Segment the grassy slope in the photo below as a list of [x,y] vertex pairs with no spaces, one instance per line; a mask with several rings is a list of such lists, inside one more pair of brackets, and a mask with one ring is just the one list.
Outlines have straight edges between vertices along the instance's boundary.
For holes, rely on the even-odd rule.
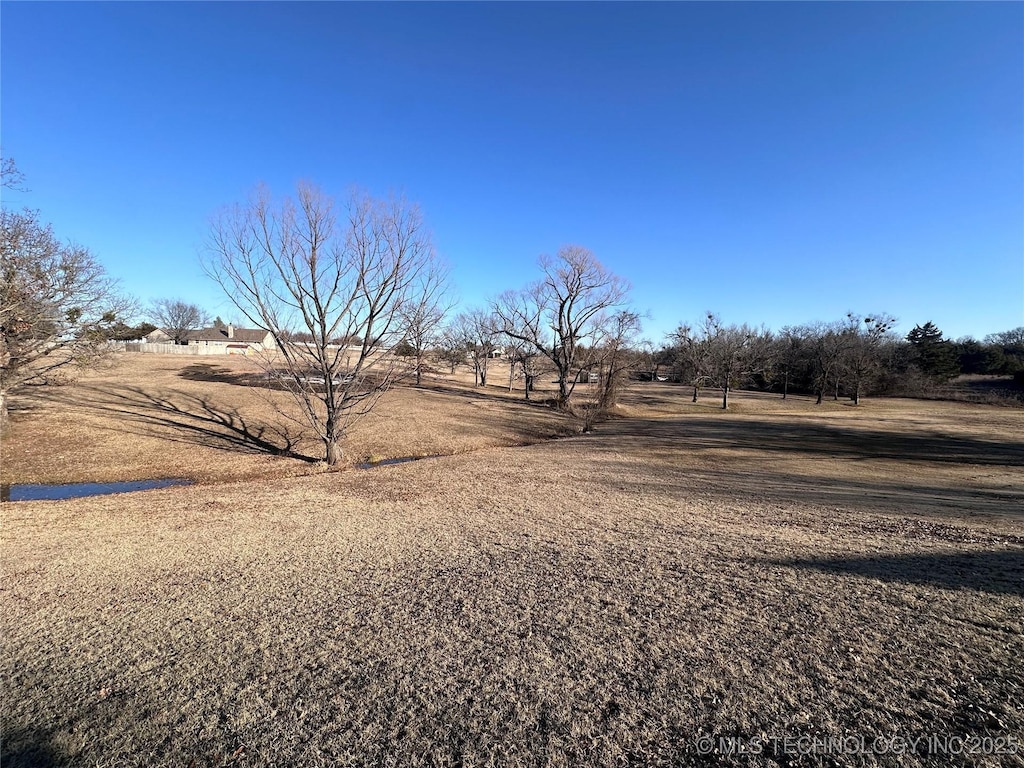
[[[597,765],[700,764],[693,742],[699,733],[780,734],[1024,734],[1024,535],[1018,412],[983,408],[946,410],[893,401],[856,411],[836,407],[822,415],[795,401],[785,406],[747,397],[730,416],[676,405],[672,389],[649,389],[633,400],[633,418],[608,423],[597,434],[522,448],[502,448],[374,470],[191,487],[57,503],[3,504],[4,765]],[[1021,755],[974,759],[926,757],[880,764],[1024,765]]]

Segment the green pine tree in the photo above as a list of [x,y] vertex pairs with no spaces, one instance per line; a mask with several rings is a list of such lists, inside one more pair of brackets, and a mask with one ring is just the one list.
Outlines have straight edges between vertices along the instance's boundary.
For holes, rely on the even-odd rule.
[[911,345],[913,352],[913,360],[925,375],[938,381],[944,382],[958,375],[960,370],[956,347],[953,342],[944,339],[940,329],[930,321],[922,326],[918,324],[905,338]]

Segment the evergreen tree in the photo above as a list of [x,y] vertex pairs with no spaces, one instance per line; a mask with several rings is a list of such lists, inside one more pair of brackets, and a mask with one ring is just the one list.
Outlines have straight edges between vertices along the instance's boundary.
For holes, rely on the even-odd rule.
[[913,360],[923,373],[931,378],[941,382],[947,381],[960,373],[957,351],[953,342],[944,339],[940,329],[930,321],[922,326],[918,325],[905,337],[913,349]]

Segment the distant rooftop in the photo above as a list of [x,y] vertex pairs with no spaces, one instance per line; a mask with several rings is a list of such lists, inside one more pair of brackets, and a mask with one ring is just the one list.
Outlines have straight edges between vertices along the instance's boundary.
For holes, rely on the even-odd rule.
[[188,336],[188,341],[207,341],[226,342],[230,341],[246,343],[262,343],[269,331],[258,329],[233,328],[229,325],[221,327],[211,327],[192,332]]

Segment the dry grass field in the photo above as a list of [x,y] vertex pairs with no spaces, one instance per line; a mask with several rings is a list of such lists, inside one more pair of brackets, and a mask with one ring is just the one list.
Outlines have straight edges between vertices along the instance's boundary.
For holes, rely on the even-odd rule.
[[[479,393],[458,380],[396,390],[351,436],[351,457],[444,456],[369,470],[324,471],[312,462],[282,456],[270,409],[243,381],[239,360],[152,358],[139,355],[68,387],[34,391],[21,400],[2,448],[4,482],[191,477],[193,486],[68,501],[2,504],[3,766],[353,766],[934,765],[1024,766],[1024,691],[1024,410],[934,402],[866,400],[861,407],[738,393],[729,412],[717,410],[713,393],[694,406],[684,390],[664,384],[636,385],[616,417],[586,435],[571,435],[577,426],[540,406],[523,404],[495,387]],[[723,755],[728,744],[701,738],[736,735],[757,755]],[[811,738],[865,737],[826,745]],[[913,748],[895,739],[932,737]]]

